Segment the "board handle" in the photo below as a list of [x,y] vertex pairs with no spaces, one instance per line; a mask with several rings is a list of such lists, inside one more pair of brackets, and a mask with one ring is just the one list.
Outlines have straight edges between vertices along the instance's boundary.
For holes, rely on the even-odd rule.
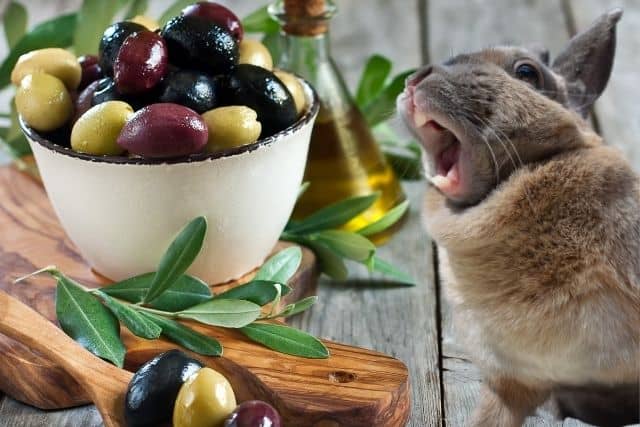
[[124,426],[123,413],[125,392],[132,374],[116,367],[95,356],[74,341],[52,323],[31,308],[4,292],[0,290],[0,333],[5,335],[41,353],[73,376],[84,389],[98,408],[107,427],[112,427]]

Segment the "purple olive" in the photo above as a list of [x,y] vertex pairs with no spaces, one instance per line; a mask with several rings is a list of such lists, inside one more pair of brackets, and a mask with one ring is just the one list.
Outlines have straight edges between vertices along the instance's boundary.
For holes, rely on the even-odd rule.
[[169,21],[163,28],[161,34],[166,41],[169,54],[169,59],[172,64],[182,68],[203,71],[211,75],[228,74],[238,62],[239,55],[238,44],[236,40],[226,28],[199,17],[180,15]]
[[154,32],[148,31],[139,31],[127,37],[120,48],[114,63],[114,77],[118,91],[123,94],[139,93],[147,91],[157,85],[166,75],[168,67],[168,52],[164,39]]
[[81,77],[81,81],[78,90],[80,91],[87,87],[91,83],[99,79],[103,76],[101,67],[98,62],[98,57],[94,55],[85,55],[78,58],[81,68],[82,72]]
[[256,400],[246,401],[237,406],[236,408],[224,423],[224,427],[282,427],[281,419],[279,414],[272,406],[265,402]]
[[197,16],[224,27],[233,35],[238,42],[242,40],[244,32],[241,22],[233,12],[224,6],[214,2],[203,1],[188,6],[182,10],[182,14],[186,16]]
[[75,114],[73,119],[73,123],[83,114],[93,106],[93,97],[100,83],[100,80],[95,80],[80,92],[75,101]]
[[202,118],[194,111],[181,105],[170,103],[156,103],[143,108],[136,112],[124,126],[116,143],[131,153],[145,157],[156,158],[166,158],[184,156],[201,152],[206,145],[208,138],[208,129]]
[[105,30],[101,39],[99,47],[99,63],[104,74],[111,77],[113,74],[113,64],[122,44],[128,36],[136,32],[143,31],[148,31],[146,27],[136,23],[127,21],[114,23]]

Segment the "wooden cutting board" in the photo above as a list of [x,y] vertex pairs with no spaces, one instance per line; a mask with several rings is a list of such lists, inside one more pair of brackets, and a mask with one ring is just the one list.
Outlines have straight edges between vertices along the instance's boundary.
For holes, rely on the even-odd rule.
[[[190,323],[196,329],[217,338],[224,346],[224,355],[218,358],[195,356],[224,375],[230,380],[239,401],[258,399],[268,401],[279,410],[287,426],[400,426],[406,423],[410,410],[410,396],[407,367],[401,362],[387,355],[363,349],[325,341],[331,353],[330,359],[306,359],[277,353],[249,341],[238,332]],[[47,277],[36,277],[18,284],[13,284],[14,279],[53,263],[64,273],[89,286],[100,286],[109,281],[92,272],[63,231],[40,183],[10,167],[0,167],[0,288],[28,305],[55,323],[55,281]],[[63,370],[20,343],[0,335],[0,390],[21,401],[43,409],[64,408],[88,403],[88,398],[78,384]],[[136,337],[123,328],[122,336],[128,350],[125,365],[127,369],[135,371],[142,363],[176,345],[164,340],[147,341]],[[303,248],[303,263],[291,283],[293,290],[287,298],[297,299],[314,293],[318,274],[315,256]],[[214,293],[235,284],[230,283],[214,286]]]

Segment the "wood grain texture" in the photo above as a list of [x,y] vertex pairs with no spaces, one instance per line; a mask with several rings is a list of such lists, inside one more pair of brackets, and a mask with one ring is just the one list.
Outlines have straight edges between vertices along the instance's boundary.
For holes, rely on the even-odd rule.
[[[404,364],[394,358],[375,352],[326,341],[331,353],[330,359],[305,359],[274,352],[247,340],[239,332],[187,322],[192,328],[218,339],[224,347],[224,356],[216,358],[196,356],[207,364],[225,375],[231,383],[239,401],[258,399],[266,400],[276,407],[288,425],[317,425],[372,426],[394,426],[404,424],[409,415],[409,392],[408,373]],[[66,237],[56,221],[43,189],[37,182],[10,168],[0,168],[0,247],[3,263],[0,267],[0,288],[30,306],[50,320],[54,320],[54,280],[44,277],[36,277],[14,285],[12,279],[45,264],[53,263],[70,276],[89,286],[97,285],[101,280],[93,275]],[[147,341],[135,337],[123,328],[121,334],[128,351],[124,367],[133,371],[140,365],[161,352],[177,346],[164,340]],[[38,377],[22,370],[25,365],[9,367],[14,374],[0,379],[0,388],[19,390],[40,389],[39,397],[44,398],[62,391],[59,385],[46,389],[51,383],[40,380],[49,374],[44,368]],[[6,348],[0,356],[5,358],[8,353],[19,354],[20,349],[4,338],[0,338]],[[84,396],[70,396],[80,401],[85,400]],[[25,377],[15,376],[15,372],[24,373]],[[81,357],[68,354],[71,359]]]
[[350,268],[350,280],[346,282],[334,282],[323,276],[320,281],[318,305],[311,311],[294,320],[294,324],[326,338],[348,342],[387,353],[404,361],[408,364],[413,398],[410,426],[420,427],[441,425],[440,394],[437,331],[435,322],[436,300],[433,278],[431,243],[420,223],[421,202],[424,184],[412,183],[403,186],[411,202],[411,208],[406,222],[396,235],[378,251],[381,257],[395,264],[418,280],[417,286],[412,288],[394,287],[384,288],[379,280],[372,280],[366,271],[358,268]]
[[638,84],[640,64],[640,39],[639,35],[640,21],[640,4],[635,0],[566,0],[569,4],[578,30],[586,28],[601,14],[614,7],[620,7],[624,8],[624,14],[617,27],[617,42],[614,66],[611,78],[605,92],[595,104],[595,108],[599,121],[601,131],[607,143],[620,148],[624,151],[636,171],[640,171],[640,104],[637,100],[640,96],[640,88]]

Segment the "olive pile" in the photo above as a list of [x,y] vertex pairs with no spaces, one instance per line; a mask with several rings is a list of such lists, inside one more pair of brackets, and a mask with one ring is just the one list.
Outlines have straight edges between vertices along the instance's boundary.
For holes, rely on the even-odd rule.
[[273,406],[261,401],[246,401],[236,407],[236,399],[230,384],[224,376],[196,360],[177,350],[172,350],[159,355],[146,363],[135,373],[129,384],[125,399],[125,417],[128,427],[154,427],[172,424],[175,427],[281,427],[281,418]]
[[95,155],[125,155],[152,158],[171,158],[244,145],[274,134],[292,125],[306,107],[304,91],[298,79],[291,74],[279,70],[273,71],[273,59],[263,43],[245,38],[240,20],[229,9],[213,2],[200,2],[187,7],[161,29],[144,17],[116,23],[106,29],[100,41],[98,57],[89,55],[77,58],[64,49],[52,48],[33,51],[20,57],[11,75],[12,82],[18,86],[15,100],[18,113],[30,127],[57,143],[68,144],[75,151]]

